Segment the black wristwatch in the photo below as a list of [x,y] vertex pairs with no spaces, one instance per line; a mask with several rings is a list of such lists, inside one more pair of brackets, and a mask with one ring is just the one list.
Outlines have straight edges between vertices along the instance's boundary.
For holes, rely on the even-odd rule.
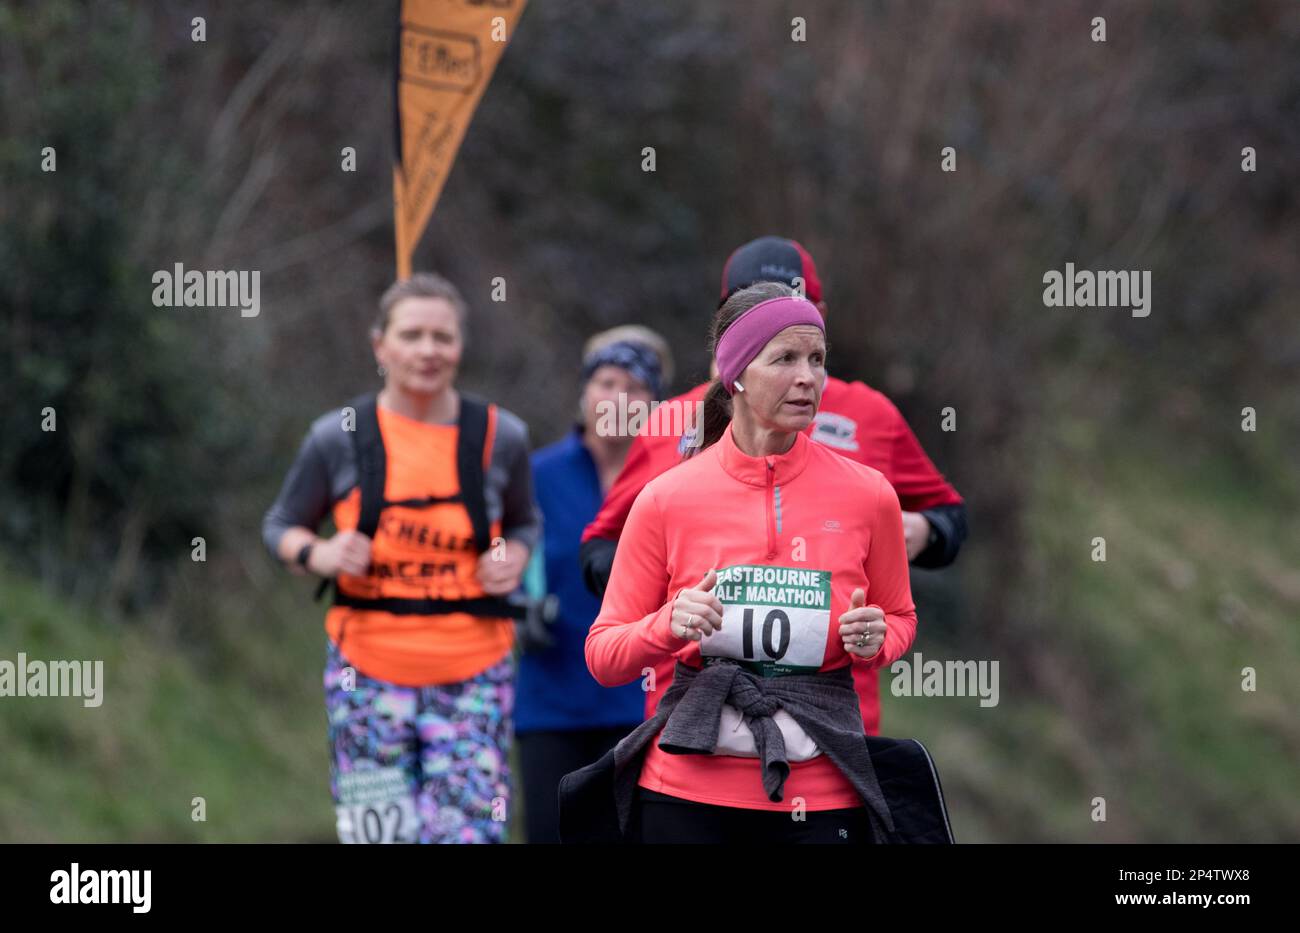
[[315,542],[307,542],[301,549],[296,556],[295,562],[304,569],[308,569],[308,561]]

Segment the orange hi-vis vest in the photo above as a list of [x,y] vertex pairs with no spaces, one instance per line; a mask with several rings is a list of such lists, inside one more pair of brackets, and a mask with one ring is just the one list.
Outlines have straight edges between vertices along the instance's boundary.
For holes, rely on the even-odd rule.
[[477,578],[478,558],[501,533],[500,521],[488,523],[483,493],[484,474],[489,464],[496,419],[496,407],[462,394],[457,425],[427,424],[378,407],[373,394],[353,400],[356,419],[354,438],[359,484],[332,508],[337,530],[359,530],[372,538],[371,561],[366,576],[338,575],[334,602],[325,619],[326,632],[351,664],[368,676],[408,687],[456,682],[474,676],[503,658],[513,645],[513,618],[521,617],[523,609],[484,592]]

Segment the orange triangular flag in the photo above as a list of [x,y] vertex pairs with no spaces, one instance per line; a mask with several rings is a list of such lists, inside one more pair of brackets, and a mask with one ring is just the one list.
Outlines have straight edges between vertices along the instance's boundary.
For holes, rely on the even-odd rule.
[[401,0],[396,70],[397,160],[394,167],[394,205],[398,279],[408,278],[412,271],[412,255],[433,212],[473,114],[528,0],[494,0],[485,3],[462,0]]

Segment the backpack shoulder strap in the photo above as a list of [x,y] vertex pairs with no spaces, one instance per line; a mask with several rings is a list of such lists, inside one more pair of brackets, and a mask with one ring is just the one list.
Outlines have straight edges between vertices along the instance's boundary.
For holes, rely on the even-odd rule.
[[458,425],[457,465],[460,493],[471,520],[477,552],[484,553],[491,545],[489,522],[486,509],[484,476],[490,452],[488,446],[495,421],[495,407],[475,397],[461,392]]
[[[358,484],[360,491],[360,509],[357,530],[373,538],[378,526],[379,514],[383,507],[386,478],[386,455],[378,423],[376,393],[366,393],[347,402],[356,414],[352,440],[358,474]],[[316,591],[315,600],[319,601],[332,586],[337,600],[339,594],[334,578],[322,578]]]
[[373,538],[378,527],[380,514],[383,508],[386,482],[386,456],[377,416],[377,402],[375,393],[369,393],[358,397],[350,403],[355,410],[356,418],[353,442],[358,473],[358,483],[360,491],[360,509],[357,530]]

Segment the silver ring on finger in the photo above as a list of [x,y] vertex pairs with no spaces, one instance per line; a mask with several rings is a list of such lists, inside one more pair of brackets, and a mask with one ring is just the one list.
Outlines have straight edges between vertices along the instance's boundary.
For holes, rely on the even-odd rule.
[[867,645],[868,636],[865,632],[860,634],[857,643],[857,647],[861,648],[865,648]]

